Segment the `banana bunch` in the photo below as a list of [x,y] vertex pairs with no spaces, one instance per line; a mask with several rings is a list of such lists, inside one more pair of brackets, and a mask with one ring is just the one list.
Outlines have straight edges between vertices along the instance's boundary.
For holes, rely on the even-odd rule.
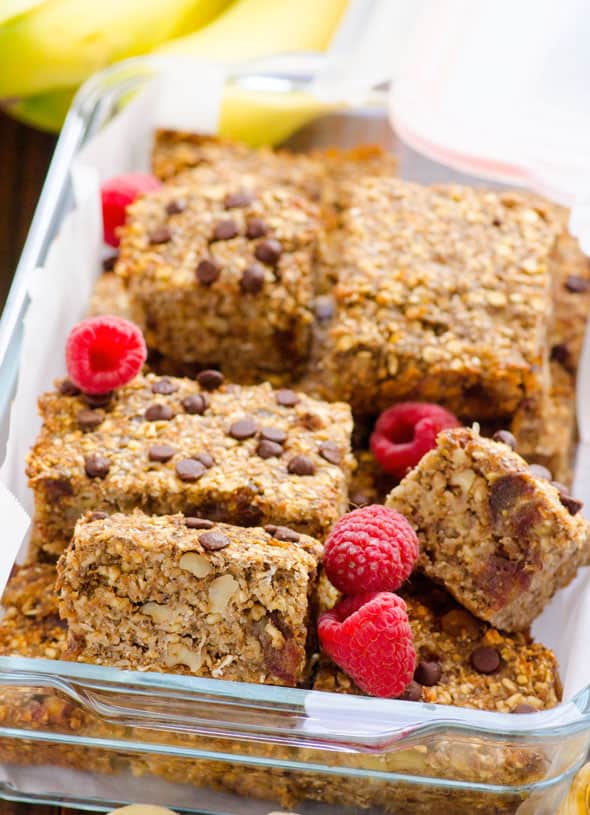
[[[115,61],[144,53],[175,55],[230,64],[244,60],[284,52],[325,50],[348,4],[348,0],[176,0],[4,0],[0,5],[0,103],[7,112],[26,123],[51,131],[59,130],[78,85],[96,71]],[[255,144],[276,143],[317,114],[323,106],[305,94],[293,94],[287,99],[278,94],[245,92],[237,88],[228,88],[222,105],[221,132]]]

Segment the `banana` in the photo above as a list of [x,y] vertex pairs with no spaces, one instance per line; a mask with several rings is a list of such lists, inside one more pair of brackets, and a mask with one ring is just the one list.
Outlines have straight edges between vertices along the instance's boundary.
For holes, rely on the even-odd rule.
[[180,36],[208,23],[228,5],[229,0],[115,0],[55,0],[39,3],[10,0],[8,18],[0,26],[0,98],[30,96],[41,92],[77,85],[97,70],[114,61],[150,51],[166,40]]
[[573,780],[569,792],[559,808],[557,815],[590,815],[590,764],[586,764],[577,774]]

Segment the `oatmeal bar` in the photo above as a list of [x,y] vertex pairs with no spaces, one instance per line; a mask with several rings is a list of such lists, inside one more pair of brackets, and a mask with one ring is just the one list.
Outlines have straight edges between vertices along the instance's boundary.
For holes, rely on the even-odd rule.
[[513,414],[523,397],[548,389],[547,335],[551,319],[551,256],[557,229],[517,196],[454,186],[429,188],[391,178],[364,179],[350,191],[350,206],[343,216],[342,263],[335,292],[335,313],[325,337],[325,347],[316,354],[315,381],[324,398],[344,399],[359,414],[374,414],[403,399],[417,399],[438,402],[461,416],[487,417]]
[[347,481],[353,464],[349,448],[352,422],[348,405],[323,403],[289,390],[274,390],[267,384],[249,387],[224,384],[218,371],[201,372],[197,381],[140,375],[99,406],[90,407],[83,395],[75,395],[67,381],[39,399],[43,428],[29,455],[27,471],[35,497],[37,541],[47,553],[59,554],[69,542],[77,518],[88,511],[129,511],[137,507],[154,514],[195,513],[211,519],[247,526],[271,523],[286,525],[321,539],[347,507]]
[[89,304],[87,316],[92,317],[102,315],[115,315],[131,321],[128,292],[122,279],[113,272],[109,271],[102,274],[96,281]]
[[127,283],[131,314],[143,330],[148,346],[175,360],[219,366],[234,380],[248,382],[263,380],[268,372],[290,372],[292,378],[308,357],[314,292],[314,265],[320,229],[317,208],[302,197],[285,188],[267,186],[254,192],[244,187],[242,179],[236,178],[230,185],[169,187],[142,197],[129,208],[127,222],[123,229],[116,271]]
[[581,504],[532,472],[526,462],[505,444],[481,437],[476,430],[461,428],[441,432],[436,445],[387,497],[386,505],[403,513],[417,531],[421,549],[419,566],[424,573],[443,585],[473,614],[501,629],[513,631],[527,629],[557,589],[568,584],[589,557],[588,523],[578,514]]
[[180,672],[225,679],[295,686],[305,678],[308,666],[306,646],[310,634],[310,603],[315,588],[317,564],[323,547],[318,542],[283,527],[242,528],[179,515],[150,517],[138,511],[96,519],[93,512],[78,521],[71,544],[57,566],[61,616],[68,622],[70,658],[128,669]]

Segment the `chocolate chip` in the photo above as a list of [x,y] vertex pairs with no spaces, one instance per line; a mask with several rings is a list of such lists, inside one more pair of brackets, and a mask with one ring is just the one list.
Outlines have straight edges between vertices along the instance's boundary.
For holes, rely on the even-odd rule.
[[513,434],[506,430],[498,430],[492,437],[494,441],[502,443],[514,450],[516,449],[516,440]]
[[200,372],[196,378],[201,387],[209,391],[215,390],[222,386],[224,379],[223,375],[220,371],[212,369],[208,369]]
[[494,674],[499,668],[501,663],[500,656],[496,648],[485,646],[480,646],[473,651],[470,658],[471,664],[476,671],[483,674]]
[[550,356],[551,360],[559,362],[562,366],[568,367],[571,363],[571,354],[566,344],[564,343],[554,345],[551,349]]
[[252,218],[247,222],[246,229],[246,237],[249,239],[256,239],[262,237],[267,234],[267,229],[266,225],[262,219],[258,218]]
[[590,288],[590,280],[582,278],[578,276],[574,275],[569,275],[564,284],[565,288],[569,291],[573,293],[582,293],[588,291]]
[[320,456],[330,463],[336,465],[340,464],[342,457],[341,452],[337,444],[328,440],[320,444],[319,451]]
[[84,399],[89,407],[93,408],[100,407],[106,407],[110,402],[113,395],[113,391],[107,391],[107,392],[98,394],[94,394],[84,393],[83,395]]
[[268,527],[265,527],[265,531],[269,532],[273,537],[278,540],[288,542],[298,542],[300,539],[300,534],[293,530],[287,527],[283,526],[273,526],[273,532],[270,533]]
[[148,407],[145,412],[145,418],[149,421],[167,421],[173,418],[174,413],[171,407],[167,405],[157,403]]
[[213,522],[209,520],[196,517],[185,517],[185,523],[186,527],[190,529],[204,530],[213,528],[214,524]]
[[282,429],[270,426],[266,426],[261,428],[260,433],[261,438],[279,444],[284,444],[287,438],[287,433]]
[[177,449],[167,444],[154,444],[149,448],[148,457],[150,461],[159,462],[168,462],[175,454]]
[[199,461],[195,459],[189,458],[187,459],[183,459],[177,462],[175,468],[176,474],[182,481],[189,482],[195,481],[202,477],[206,470],[205,466]]
[[258,456],[264,459],[268,459],[274,457],[279,457],[283,454],[284,450],[280,444],[266,440],[262,440],[258,445],[256,451]]
[[416,681],[412,680],[399,697],[396,697],[400,700],[409,701],[415,702],[416,701],[421,701],[422,697],[422,686]]
[[207,451],[195,454],[194,458],[202,463],[205,467],[205,468],[209,469],[214,466],[215,462],[213,458]]
[[80,428],[84,431],[88,431],[96,429],[104,420],[105,416],[104,411],[99,409],[95,410],[89,409],[81,409],[76,416],[76,420]]
[[492,225],[496,227],[500,227],[502,225],[502,221],[500,219],[496,218],[495,217],[492,221]]
[[254,201],[254,197],[251,193],[244,191],[239,191],[234,193],[230,193],[225,196],[224,205],[226,209],[239,208],[249,206]]
[[290,461],[287,468],[289,473],[304,476],[312,476],[315,472],[315,467],[313,461],[307,457],[302,455],[298,455],[293,458]]
[[567,487],[559,482],[551,481],[550,483],[556,488],[559,494],[560,503],[569,511],[570,515],[575,516],[583,507],[583,502],[580,500],[573,497],[569,492]]
[[272,266],[276,265],[282,253],[282,246],[278,240],[270,238],[260,242],[255,249],[254,254],[257,259],[266,264]]
[[66,478],[59,478],[55,479],[49,479],[44,482],[45,490],[48,501],[55,501],[65,497],[73,495],[73,489],[70,480]]
[[211,532],[206,532],[199,536],[199,542],[205,551],[217,551],[225,548],[230,545],[231,541],[228,536],[218,531],[209,531]]
[[234,421],[231,425],[228,432],[234,439],[240,440],[244,440],[255,435],[257,431],[257,426],[254,420],[249,417],[244,417],[244,418]]
[[235,220],[231,219],[220,220],[215,226],[212,235],[212,241],[220,241],[232,239],[238,235],[238,226]]
[[66,379],[61,382],[59,389],[59,394],[66,396],[77,396],[82,392],[70,379]]
[[195,274],[199,283],[203,285],[210,285],[216,281],[219,277],[221,272],[220,266],[210,259],[205,258],[201,260],[197,266]]
[[102,511],[93,511],[89,516],[88,520],[91,521],[103,520],[109,517],[107,513]]
[[316,300],[314,306],[314,310],[316,318],[319,322],[324,322],[331,319],[334,314],[334,302],[331,296],[319,296]]
[[171,216],[173,215],[182,213],[186,208],[186,201],[183,199],[174,199],[167,203],[165,210],[167,214]]
[[199,394],[193,394],[186,397],[181,401],[184,409],[188,414],[197,415],[202,415],[208,407],[208,400],[205,394]]
[[544,480],[552,481],[552,476],[550,470],[542,465],[536,464],[530,464],[529,469],[530,473],[536,478]]
[[267,524],[262,528],[269,534],[274,536],[274,535],[278,529],[278,525],[272,524]]
[[152,384],[151,389],[152,393],[156,394],[167,395],[174,393],[178,390],[178,385],[173,382],[167,377],[163,377],[163,378]]
[[300,402],[300,398],[298,394],[291,390],[287,389],[281,389],[276,392],[275,397],[277,403],[282,406],[287,407],[293,407]]
[[442,675],[442,669],[440,663],[434,660],[420,660],[416,668],[414,675],[415,681],[424,686],[430,687],[436,685],[439,681]]
[[526,714],[535,713],[538,711],[534,707],[526,703],[519,703],[510,713],[517,714]]
[[358,492],[352,492],[349,497],[349,503],[352,508],[360,508],[368,505],[371,503],[368,497],[362,493]]
[[85,471],[87,476],[91,478],[103,478],[108,474],[110,467],[110,460],[99,454],[91,454],[85,457]]
[[240,282],[240,290],[246,294],[255,294],[261,291],[264,285],[265,279],[265,273],[263,268],[258,264],[251,264],[243,272]]
[[105,272],[109,272],[113,270],[118,259],[118,253],[114,253],[103,259],[102,264],[102,270]]
[[152,230],[149,234],[149,242],[154,245],[166,243],[170,241],[172,237],[172,233],[168,227],[163,225]]

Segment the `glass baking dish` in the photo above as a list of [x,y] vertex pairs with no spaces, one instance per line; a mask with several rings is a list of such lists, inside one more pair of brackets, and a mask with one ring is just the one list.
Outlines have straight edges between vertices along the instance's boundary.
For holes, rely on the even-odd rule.
[[[280,805],[307,813],[369,809],[399,814],[440,813],[442,806],[454,813],[553,813],[587,754],[590,741],[590,687],[554,709],[521,717],[459,708],[160,674],[126,672],[105,667],[39,659],[0,657],[0,798],[106,809],[122,803],[143,801],[201,813],[256,815]],[[78,96],[67,118],[0,324],[0,410],[3,441],[7,436],[8,409],[18,373],[30,272],[43,264],[49,248],[73,202],[70,168],[79,151],[162,66],[149,57],[120,64],[93,78]],[[365,105],[320,116],[289,140],[294,148],[377,141],[398,152],[402,177],[423,181],[463,180],[467,178],[418,156],[398,143],[385,116],[383,95],[374,92]],[[284,61],[269,72],[263,68],[239,70],[227,81],[247,93],[263,89],[281,95],[308,89],[319,59],[310,57]]]

